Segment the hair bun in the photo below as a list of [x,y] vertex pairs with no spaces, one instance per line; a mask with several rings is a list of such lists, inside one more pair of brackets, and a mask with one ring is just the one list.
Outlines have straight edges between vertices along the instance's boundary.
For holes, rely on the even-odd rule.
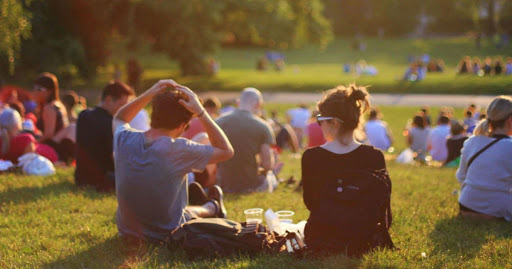
[[352,85],[351,88],[352,88],[352,92],[350,96],[350,98],[356,101],[365,101],[368,95],[368,92],[363,88],[359,88],[354,85]]

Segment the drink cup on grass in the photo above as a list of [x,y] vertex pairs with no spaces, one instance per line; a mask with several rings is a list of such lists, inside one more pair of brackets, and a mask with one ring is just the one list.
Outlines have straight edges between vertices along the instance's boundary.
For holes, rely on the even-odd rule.
[[262,223],[263,209],[261,208],[252,208],[244,211],[246,218],[246,222],[249,223],[255,223],[260,224]]
[[293,217],[295,213],[292,211],[282,210],[284,211],[277,211],[276,214],[278,216],[281,223],[292,224],[293,222]]

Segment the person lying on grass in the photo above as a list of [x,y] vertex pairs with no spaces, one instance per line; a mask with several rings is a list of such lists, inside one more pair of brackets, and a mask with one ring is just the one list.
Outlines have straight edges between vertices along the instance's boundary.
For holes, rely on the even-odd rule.
[[[169,241],[170,232],[190,219],[201,217],[226,217],[226,211],[223,205],[223,193],[219,186],[210,187],[209,196],[197,199],[188,206],[187,173],[204,169],[207,164],[220,162],[230,159],[234,153],[232,146],[222,131],[204,109],[195,93],[169,79],[160,81],[144,93],[120,109],[116,114],[113,121],[114,139],[114,152],[116,187],[116,194],[118,202],[117,217],[117,226],[121,236],[157,241]],[[194,115],[198,118],[209,136],[211,145],[202,145],[180,137]],[[129,122],[152,100],[151,129],[145,132],[140,132],[130,128]]]

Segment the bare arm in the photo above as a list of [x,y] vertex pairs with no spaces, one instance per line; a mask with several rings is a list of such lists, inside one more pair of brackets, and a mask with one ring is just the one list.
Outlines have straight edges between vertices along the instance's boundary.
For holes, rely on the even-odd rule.
[[54,135],[56,124],[56,120],[57,114],[55,110],[53,108],[51,104],[47,104],[43,109],[43,110],[44,132],[40,139],[40,141],[49,140],[47,139],[52,139]]
[[168,87],[176,87],[177,84],[172,80],[161,80],[155,84],[149,89],[141,95],[136,98],[131,102],[118,109],[120,110],[115,114],[112,125],[113,131],[114,133],[117,127],[123,124],[131,121],[137,114],[141,110],[151,101],[153,97]]
[[274,160],[271,147],[269,144],[262,144],[260,150],[260,154],[261,166],[265,171],[272,170],[274,166]]
[[180,104],[184,106],[188,110],[192,113],[199,116],[198,118],[209,137],[211,144],[213,148],[213,153],[209,161],[209,164],[222,162],[228,160],[234,155],[234,151],[228,139],[224,133],[220,128],[213,120],[203,107],[200,102],[196,94],[186,87],[179,85],[175,88],[188,96],[188,100],[183,99],[179,100]]

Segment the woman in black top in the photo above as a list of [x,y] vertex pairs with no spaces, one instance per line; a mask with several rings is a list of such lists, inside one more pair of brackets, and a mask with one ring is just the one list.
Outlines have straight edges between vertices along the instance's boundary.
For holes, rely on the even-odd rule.
[[[361,127],[363,120],[363,114],[370,108],[369,95],[366,89],[353,84],[346,87],[340,86],[327,92],[319,103],[317,109],[321,112],[317,116],[317,122],[321,127],[326,141],[323,145],[307,149],[302,156],[302,174],[304,202],[311,214],[305,230],[306,244],[308,244],[308,239],[316,239],[313,237],[328,237],[329,235],[322,232],[322,227],[312,227],[311,217],[320,204],[325,202],[323,190],[329,180],[342,178],[346,169],[369,170],[379,170],[386,169],[384,156],[381,151],[371,146],[363,145],[357,141],[362,136]],[[391,223],[391,213],[388,206],[387,221],[384,225],[388,228]],[[331,214],[344,214],[344,212],[333,212]],[[350,243],[347,252],[350,256]],[[366,214],[372,214],[369,212],[360,212]]]

